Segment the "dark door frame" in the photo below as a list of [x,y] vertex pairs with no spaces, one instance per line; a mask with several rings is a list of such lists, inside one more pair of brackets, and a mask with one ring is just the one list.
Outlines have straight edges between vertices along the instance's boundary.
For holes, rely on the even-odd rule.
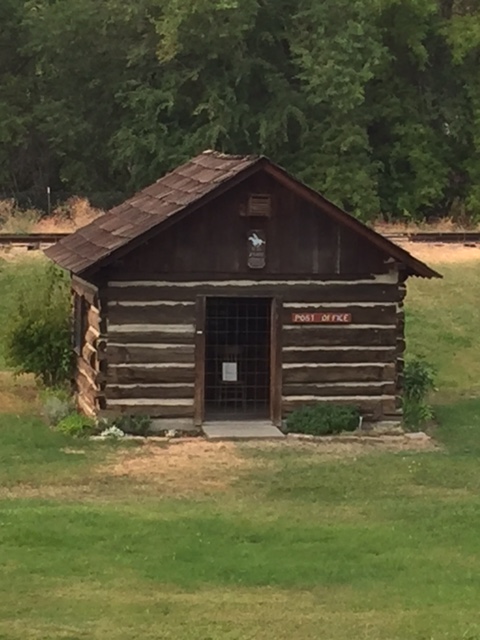
[[[282,412],[282,346],[281,342],[282,330],[282,301],[278,298],[272,297],[271,302],[270,347],[270,419],[275,426],[281,426]],[[206,337],[205,333],[206,321],[206,302],[207,296],[199,295],[196,300],[195,349],[194,425],[201,426],[205,419],[205,361]],[[251,298],[260,297],[264,298],[269,296],[220,296],[213,297],[240,297]]]

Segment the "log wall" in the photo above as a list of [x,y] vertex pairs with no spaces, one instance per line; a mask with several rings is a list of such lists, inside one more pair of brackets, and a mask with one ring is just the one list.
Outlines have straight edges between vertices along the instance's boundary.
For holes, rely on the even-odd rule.
[[[371,419],[398,416],[403,352],[403,285],[399,286],[397,271],[377,276],[365,276],[358,279],[304,280],[253,280],[177,281],[162,279],[120,279],[118,272],[106,288],[108,327],[102,346],[106,365],[104,389],[106,408],[111,412],[141,413],[163,420],[168,429],[200,422],[195,413],[195,352],[196,308],[198,296],[267,297],[277,299],[282,323],[279,339],[282,374],[281,396],[283,416],[300,405],[316,401],[355,404]],[[314,312],[320,309],[352,313],[352,323],[343,325],[308,325],[291,323],[291,314],[300,310]]]
[[144,414],[154,418],[158,429],[164,424],[166,428],[192,429],[194,412],[195,352],[194,344],[195,328],[195,297],[188,293],[175,299],[164,289],[151,282],[143,283],[123,281],[118,283],[110,282],[108,286],[108,336],[105,353],[107,365],[106,403],[108,412]]
[[102,318],[100,297],[98,289],[94,286],[74,276],[72,280],[72,294],[82,300],[81,305],[74,305],[75,314],[81,314],[82,318],[74,317],[74,323],[82,322],[83,334],[81,343],[76,350],[75,375],[75,390],[78,407],[87,415],[94,416],[105,406],[103,390],[105,386],[104,364],[99,346],[102,334],[105,330],[105,324]]
[[[293,409],[302,405],[318,402],[328,402],[338,404],[350,404],[358,407],[366,418],[374,421],[400,417],[400,360],[403,356],[403,307],[404,287],[398,284],[398,275],[396,271],[389,275],[389,285],[384,277],[376,278],[375,284],[366,284],[354,281],[336,286],[336,296],[324,296],[322,287],[318,293],[318,301],[313,303],[298,290],[295,302],[288,300],[283,303],[283,315],[284,319],[282,349],[283,371],[282,406],[284,416]],[[292,312],[314,313],[322,310],[352,314],[352,323],[336,325],[296,324],[291,323]]]

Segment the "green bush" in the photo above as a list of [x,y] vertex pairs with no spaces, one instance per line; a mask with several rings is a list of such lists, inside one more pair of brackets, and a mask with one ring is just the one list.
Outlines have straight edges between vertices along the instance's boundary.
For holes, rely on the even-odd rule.
[[62,419],[56,426],[57,430],[65,434],[76,437],[81,437],[91,435],[95,430],[95,423],[93,419],[75,412],[76,413],[71,413]]
[[357,428],[359,423],[360,413],[357,408],[350,406],[342,406],[322,403],[311,405],[306,405],[293,411],[287,418],[287,430],[290,432],[312,435],[322,435],[335,434],[344,431],[353,431]]
[[32,373],[47,387],[57,386],[69,379],[71,372],[72,358],[70,322],[70,284],[67,275],[56,267],[39,263],[38,270],[32,271],[29,277],[23,281],[18,292],[14,311],[7,322],[6,333],[6,361],[19,373]]
[[413,358],[406,361],[404,373],[403,419],[405,427],[411,430],[417,430],[433,418],[433,410],[427,401],[429,393],[435,389],[435,383],[436,375],[434,367],[423,358]]
[[149,430],[151,423],[151,417],[139,415],[128,415],[127,414],[114,418],[113,425],[125,433],[131,435],[146,436]]

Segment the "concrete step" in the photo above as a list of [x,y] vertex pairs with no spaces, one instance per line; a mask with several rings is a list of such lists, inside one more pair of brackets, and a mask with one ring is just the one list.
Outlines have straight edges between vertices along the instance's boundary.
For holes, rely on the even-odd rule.
[[219,421],[205,423],[202,427],[203,432],[208,440],[242,440],[265,439],[282,439],[286,436],[280,430],[269,422],[265,421]]

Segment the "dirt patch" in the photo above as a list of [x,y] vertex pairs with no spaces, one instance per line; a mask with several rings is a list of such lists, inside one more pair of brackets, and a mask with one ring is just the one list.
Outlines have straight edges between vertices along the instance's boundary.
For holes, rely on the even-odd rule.
[[466,246],[462,244],[451,244],[447,243],[443,244],[408,242],[398,242],[397,244],[419,259],[430,264],[462,263],[480,261],[480,245],[470,246]]
[[164,445],[148,442],[136,449],[117,453],[107,466],[102,469],[102,473],[117,477],[129,477],[138,481],[159,484],[166,490],[170,489],[178,493],[221,491],[229,487],[238,477],[239,473],[254,463],[242,455],[239,447],[230,442],[214,443],[198,438],[170,442]]

